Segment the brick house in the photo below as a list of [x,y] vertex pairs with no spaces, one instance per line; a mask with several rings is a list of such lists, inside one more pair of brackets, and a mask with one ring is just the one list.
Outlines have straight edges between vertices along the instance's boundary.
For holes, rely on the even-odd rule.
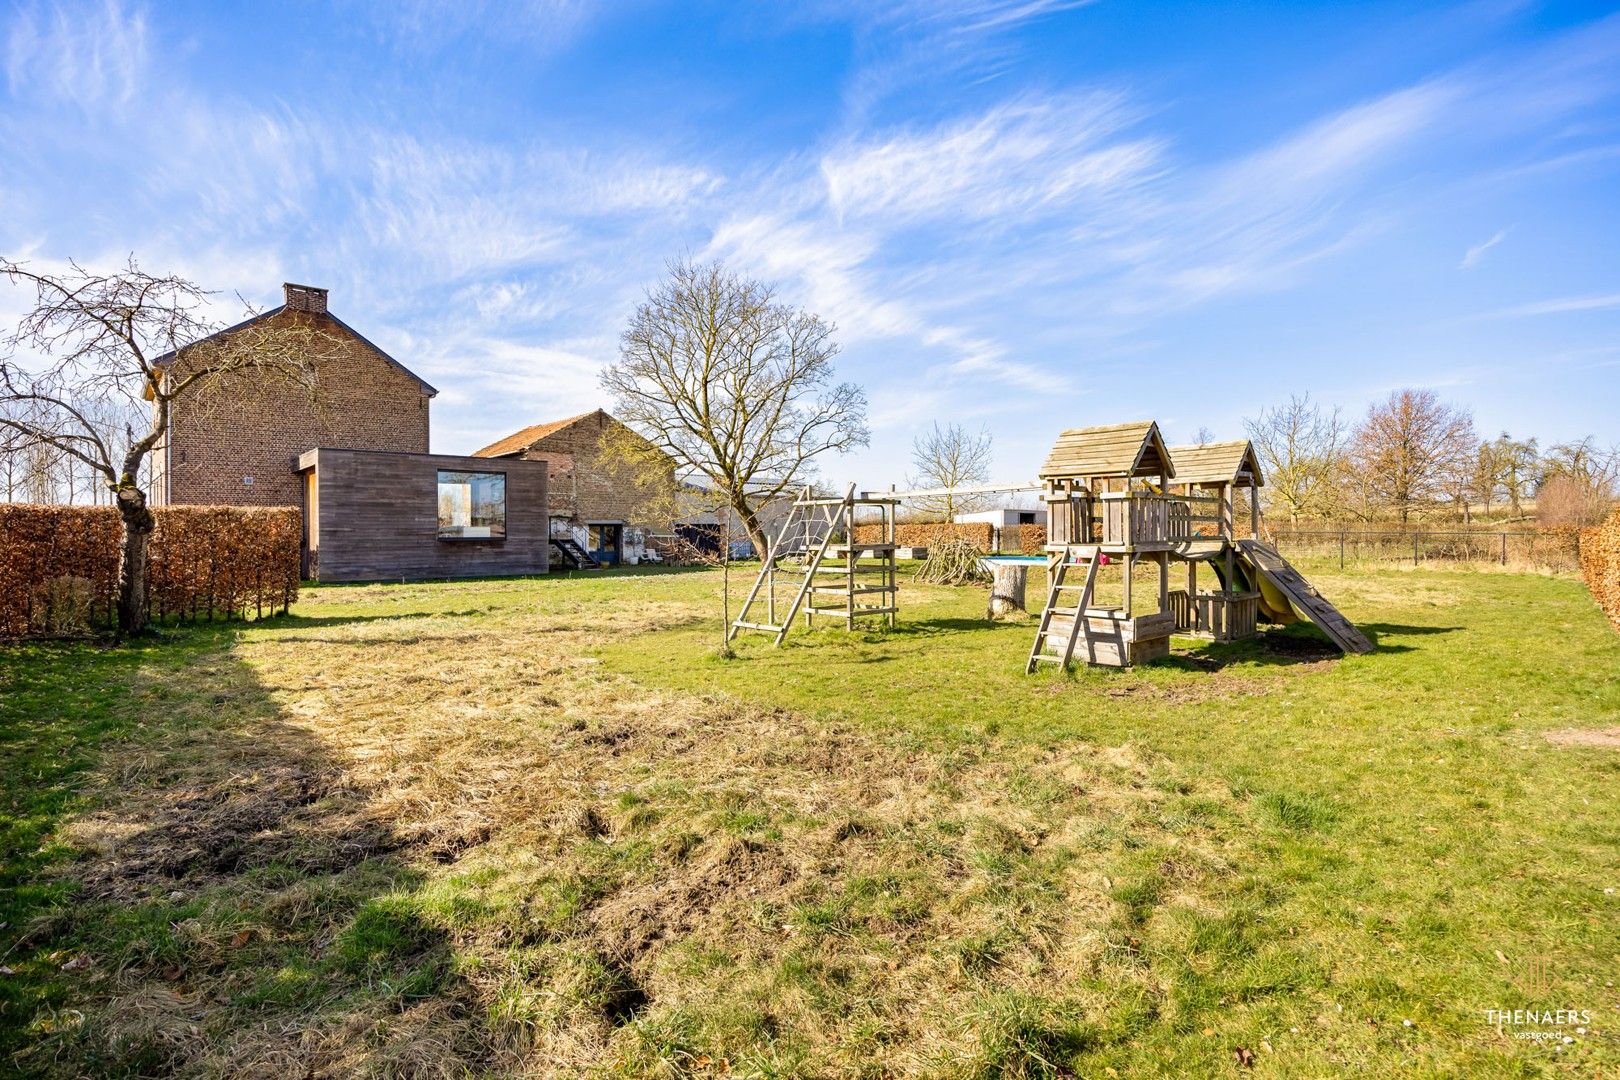
[[[474,458],[511,458],[548,463],[550,510],[555,535],[583,533],[583,545],[597,561],[612,565],[624,561],[627,552],[632,555],[648,533],[666,526],[667,503],[659,501],[662,484],[614,461],[604,454],[604,440],[627,439],[649,450],[652,445],[602,409],[527,427],[474,452]],[[671,460],[666,477],[673,478],[675,466]]]
[[310,385],[299,385],[241,370],[205,396],[186,395],[172,405],[167,437],[154,452],[152,502],[156,505],[196,504],[298,506],[302,511],[304,576],[325,581],[391,580],[545,573],[549,568],[548,465],[542,460],[493,464],[472,458],[429,454],[429,403],[438,391],[328,310],[326,289],[287,283],[283,305],[191,345],[179,356],[159,358],[159,365],[181,364],[252,325],[255,332],[319,333],[323,338]]
[[240,373],[224,393],[211,393],[207,401],[183,398],[172,406],[168,434],[153,456],[153,502],[157,505],[199,504],[284,506],[301,504],[304,494],[298,468],[299,455],[315,447],[419,453],[429,449],[429,403],[438,391],[328,310],[326,289],[285,283],[285,304],[193,345],[192,349],[249,327],[305,320],[329,337],[328,351],[316,369],[314,390]]

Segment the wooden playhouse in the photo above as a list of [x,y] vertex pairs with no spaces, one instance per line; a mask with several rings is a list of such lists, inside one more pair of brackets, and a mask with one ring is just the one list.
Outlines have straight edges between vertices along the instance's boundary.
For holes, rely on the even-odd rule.
[[[1043,662],[1065,666],[1077,656],[1096,666],[1124,666],[1168,655],[1172,633],[1231,641],[1253,636],[1262,617],[1278,623],[1310,618],[1345,652],[1369,652],[1372,645],[1273,548],[1261,541],[1258,491],[1265,481],[1252,445],[1245,440],[1167,448],[1155,421],[1064,430],[1038,473],[1048,510],[1048,595],[1025,669],[1032,672]],[[1172,562],[1185,563],[1185,588],[1170,588]],[[1157,588],[1143,589],[1137,571],[1152,566]],[[1246,490],[1247,522],[1238,522],[1237,492]]]

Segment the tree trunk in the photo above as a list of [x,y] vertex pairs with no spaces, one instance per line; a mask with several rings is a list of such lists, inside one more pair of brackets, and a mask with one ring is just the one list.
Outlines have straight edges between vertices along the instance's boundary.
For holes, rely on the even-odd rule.
[[995,563],[993,571],[993,581],[989,598],[988,618],[992,620],[1015,618],[1027,613],[1026,602],[1027,563]]
[[116,493],[117,504],[123,524],[123,538],[119,570],[119,589],[117,609],[118,629],[120,636],[139,634],[145,630],[147,622],[147,597],[150,538],[155,526],[154,516],[147,505],[145,494],[135,487],[120,487]]
[[[753,508],[748,505],[746,500],[739,499],[730,504],[755,548],[756,556],[762,559],[767,555],[768,539]],[[726,531],[729,537],[729,527]]]

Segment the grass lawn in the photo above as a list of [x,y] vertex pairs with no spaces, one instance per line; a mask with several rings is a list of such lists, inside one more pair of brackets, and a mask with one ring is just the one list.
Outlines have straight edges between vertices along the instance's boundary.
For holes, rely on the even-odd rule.
[[[1574,579],[1466,570],[1343,572],[1312,565],[1312,579],[1378,643],[1371,656],[1342,658],[1308,627],[1277,628],[1242,646],[1180,642],[1171,660],[1130,671],[1021,674],[1033,626],[983,623],[984,592],[907,585],[896,631],[795,633],[782,649],[745,639],[735,659],[718,657],[718,574],[666,571],[500,582],[310,589],[288,618],[186,629],[128,648],[36,643],[0,651],[0,1072],[71,1075],[1172,1076],[1584,1076],[1620,1068],[1620,739],[1620,641]],[[1487,1009],[1584,1010],[1572,1022],[1487,1017]]]

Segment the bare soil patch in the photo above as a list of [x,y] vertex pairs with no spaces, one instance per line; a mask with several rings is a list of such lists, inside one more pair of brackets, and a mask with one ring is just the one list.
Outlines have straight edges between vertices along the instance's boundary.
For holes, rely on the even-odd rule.
[[1544,738],[1553,745],[1564,747],[1582,747],[1612,749],[1620,749],[1620,726],[1599,729],[1562,729],[1544,732]]

